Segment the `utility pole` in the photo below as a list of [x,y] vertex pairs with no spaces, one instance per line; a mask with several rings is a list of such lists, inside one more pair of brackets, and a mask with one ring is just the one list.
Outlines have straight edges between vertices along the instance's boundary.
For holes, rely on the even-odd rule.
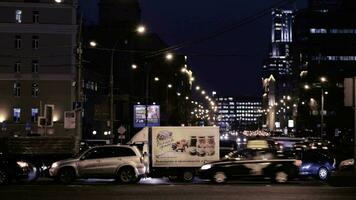
[[324,90],[322,86],[321,88],[321,126],[320,124],[321,128],[321,133],[320,137],[323,138],[324,122]]
[[356,175],[356,77],[353,77],[353,101],[354,117],[354,138],[353,142],[354,144],[353,143],[354,154],[353,159],[354,157],[354,172]]
[[[76,126],[75,141],[75,145],[74,147],[75,153],[79,153],[80,149],[80,142],[82,138],[82,125],[81,112],[83,104],[82,81],[82,51],[83,53],[82,46],[82,28],[83,16],[81,13],[78,35],[78,39],[77,37],[78,43],[77,51],[78,57],[77,73],[76,96],[75,108],[76,114]],[[77,107],[80,103],[80,107],[78,109]]]

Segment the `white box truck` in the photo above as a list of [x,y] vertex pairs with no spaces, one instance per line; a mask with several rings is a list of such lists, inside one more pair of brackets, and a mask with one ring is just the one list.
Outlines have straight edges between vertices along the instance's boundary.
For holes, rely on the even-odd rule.
[[133,137],[129,142],[129,144],[141,146],[145,160],[147,164],[147,175],[150,177],[167,177],[171,179],[174,179],[178,178],[184,181],[192,181],[197,171],[204,163],[219,160],[219,142],[220,136],[218,127],[168,127],[160,126],[156,127],[144,128]]

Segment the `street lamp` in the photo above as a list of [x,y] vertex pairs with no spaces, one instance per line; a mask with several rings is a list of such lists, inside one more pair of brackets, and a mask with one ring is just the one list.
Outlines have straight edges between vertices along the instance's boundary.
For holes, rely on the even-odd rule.
[[167,60],[172,60],[173,58],[173,54],[171,53],[167,53],[165,57]]
[[[324,92],[324,89],[322,84],[326,82],[327,82],[327,78],[323,76],[319,78],[321,85],[320,84],[321,90],[321,103],[320,120],[320,135],[321,139],[323,137],[324,127],[324,94],[328,94],[328,91]],[[310,90],[310,86],[306,84],[305,86],[304,84],[304,89],[308,90],[309,88]],[[313,100],[311,97],[311,101]],[[303,101],[302,103],[304,103]]]
[[195,90],[196,88],[196,90],[200,90],[200,86],[196,86]]
[[139,25],[136,30],[139,34],[143,34],[147,31],[146,30],[145,26],[141,25]]
[[157,82],[160,80],[158,79],[160,78],[156,77],[153,79]]
[[97,42],[95,41],[90,41],[89,44],[91,47],[96,47],[97,46]]
[[137,69],[137,65],[135,64],[133,64],[131,65],[132,69]]

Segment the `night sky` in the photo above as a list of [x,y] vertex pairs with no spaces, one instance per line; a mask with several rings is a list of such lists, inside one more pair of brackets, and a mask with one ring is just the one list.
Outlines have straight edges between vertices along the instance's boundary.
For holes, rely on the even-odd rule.
[[[179,52],[188,56],[189,64],[192,68],[196,78],[196,84],[201,85],[205,89],[209,91],[216,90],[219,95],[230,96],[261,96],[261,67],[263,60],[268,56],[271,26],[271,16],[267,15],[254,22],[232,31],[218,37],[190,47],[180,49]],[[142,11],[142,21],[147,27],[150,32],[157,32],[169,45],[173,45],[183,42],[209,35],[227,26],[238,23],[242,19],[268,7],[279,0],[173,0],[139,0]],[[84,10],[92,15],[92,19],[95,23],[97,12],[92,4],[91,6],[88,2],[95,2],[100,0],[85,0]],[[300,8],[305,6],[305,0],[298,0],[297,3],[290,5],[289,8]]]

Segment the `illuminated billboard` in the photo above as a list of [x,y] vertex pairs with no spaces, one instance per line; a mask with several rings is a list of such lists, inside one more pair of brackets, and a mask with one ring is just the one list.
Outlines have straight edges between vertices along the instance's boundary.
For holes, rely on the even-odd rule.
[[[146,106],[144,105],[134,105],[134,127],[137,128],[142,128],[146,126]],[[160,124],[160,106],[158,105],[149,105],[147,108],[147,126],[159,126]]]

